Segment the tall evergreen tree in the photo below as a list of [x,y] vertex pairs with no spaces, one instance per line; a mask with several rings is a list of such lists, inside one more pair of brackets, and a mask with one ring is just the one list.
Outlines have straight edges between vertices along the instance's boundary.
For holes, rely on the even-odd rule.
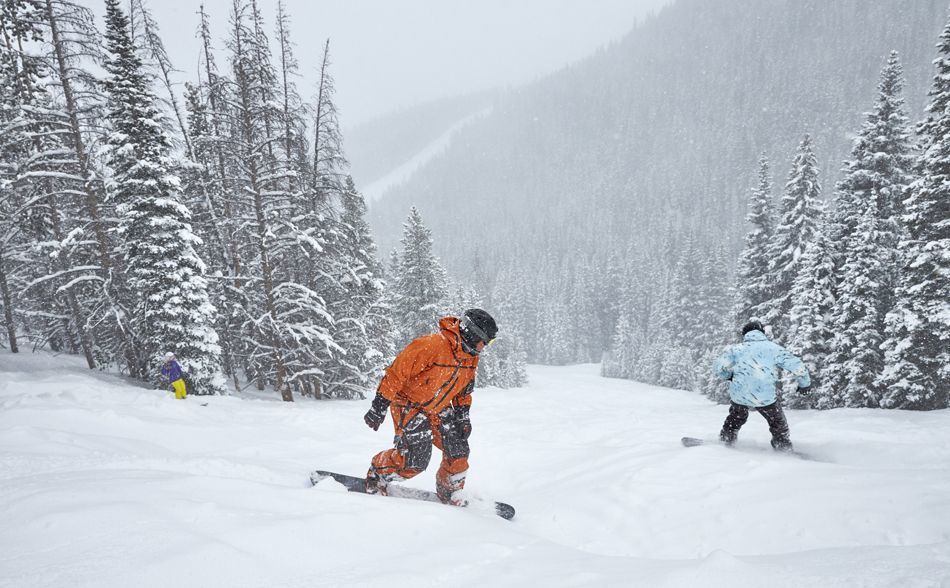
[[822,203],[820,199],[821,186],[818,180],[818,168],[810,137],[806,135],[799,146],[786,183],[781,203],[781,214],[769,246],[770,298],[764,307],[767,311],[763,318],[772,326],[775,338],[781,342],[786,342],[790,325],[791,294],[795,277],[798,273],[805,244],[813,240],[817,226],[822,214]]
[[632,309],[626,304],[621,307],[620,315],[617,321],[611,346],[602,363],[601,375],[605,377],[630,379],[633,375],[633,367],[639,352],[637,348],[638,340],[630,314]]
[[113,174],[108,184],[110,199],[115,203],[119,223],[118,230],[128,286],[134,297],[132,312],[140,374],[156,373],[164,351],[172,350],[191,366],[195,388],[198,393],[223,392],[218,339],[212,327],[215,311],[208,298],[204,264],[193,250],[198,240],[188,223],[190,213],[180,200],[179,179],[170,172],[169,140],[163,129],[163,122],[131,37],[128,19],[115,0],[106,0],[106,35],[109,57],[105,63],[109,76],[105,83],[110,99],[109,118],[112,124],[108,153],[108,162]]
[[737,264],[737,283],[736,324],[739,328],[752,317],[766,317],[767,309],[762,306],[769,301],[769,246],[773,230],[772,207],[772,179],[768,161],[764,153],[759,162],[758,186],[750,192],[746,220],[749,226],[745,239],[745,244]]
[[[136,347],[130,337],[128,291],[124,284],[125,273],[119,261],[110,231],[114,229],[112,204],[105,202],[102,178],[96,167],[90,145],[98,141],[101,124],[98,115],[102,98],[97,89],[100,84],[83,65],[87,62],[98,63],[101,59],[101,39],[95,27],[91,11],[69,0],[44,0],[42,23],[48,32],[49,56],[55,79],[53,83],[62,100],[62,112],[68,125],[64,138],[69,147],[69,159],[74,163],[75,171],[67,179],[75,183],[69,188],[82,195],[82,209],[68,212],[82,219],[82,234],[88,234],[95,249],[94,255],[87,259],[83,267],[91,269],[95,275],[84,278],[98,286],[94,297],[84,304],[90,315],[85,321],[97,325],[95,336],[97,363],[121,362],[134,377],[146,377],[136,356]],[[72,282],[79,277],[72,275]]]
[[881,393],[873,383],[883,367],[883,357],[880,349],[883,338],[883,322],[885,309],[882,303],[881,285],[885,283],[890,264],[885,234],[879,229],[881,222],[876,216],[876,207],[872,205],[866,208],[856,228],[856,234],[841,273],[842,284],[839,289],[835,312],[833,316],[835,332],[832,342],[825,377],[823,399],[829,401],[832,406],[878,407]]
[[919,177],[910,187],[901,219],[906,231],[906,238],[901,244],[903,261],[894,310],[886,317],[885,369],[878,383],[884,388],[881,404],[886,407],[921,409],[938,409],[950,406],[950,268],[950,108],[950,20],[939,38],[935,75],[925,120],[918,127],[921,150]]
[[749,227],[745,237],[745,243],[736,268],[736,293],[735,322],[739,328],[752,317],[765,317],[767,309],[762,306],[769,301],[769,243],[772,237],[773,224],[772,213],[772,173],[769,167],[769,162],[764,153],[759,160],[759,183],[750,193],[746,216]]
[[835,213],[832,232],[836,240],[836,304],[832,319],[834,335],[830,346],[824,384],[824,397],[834,405],[857,406],[877,406],[881,394],[873,382],[883,368],[883,354],[880,348],[884,330],[884,317],[893,304],[893,293],[897,285],[899,228],[897,216],[902,207],[901,200],[909,182],[913,161],[902,95],[902,69],[896,52],[892,51],[882,71],[878,98],[853,146],[850,160],[845,163],[842,180],[837,184]]
[[822,404],[823,376],[826,358],[833,333],[830,322],[830,318],[834,305],[834,289],[835,273],[831,245],[822,226],[817,232],[814,240],[806,244],[801,260],[801,265],[792,287],[788,348],[805,363],[811,377],[812,393],[806,396],[798,394],[796,385],[785,386],[784,400],[790,408],[811,408],[817,406],[828,407],[827,403]]
[[328,384],[330,397],[362,397],[380,378],[387,359],[391,354],[392,325],[388,307],[383,298],[382,266],[376,257],[376,247],[365,219],[366,207],[362,194],[357,191],[352,179],[347,177],[342,198],[342,215],[340,221],[343,273],[339,283],[345,295],[333,309],[336,327],[334,338],[345,351],[335,362],[336,366]]
[[330,71],[331,62],[330,53],[330,42],[327,38],[324,47],[324,52],[321,60],[317,91],[313,107],[313,168],[312,185],[315,192],[320,195],[339,191],[344,179],[342,170],[346,163],[342,148],[342,140],[334,98],[335,92],[335,81]]
[[240,187],[236,179],[241,177],[235,155],[241,151],[235,148],[233,133],[236,127],[227,106],[236,103],[233,97],[234,86],[216,68],[209,21],[202,4],[199,8],[200,22],[198,34],[201,50],[199,85],[188,94],[189,132],[197,170],[189,176],[187,193],[201,193],[205,200],[195,205],[193,222],[206,243],[203,258],[209,264],[213,302],[219,311],[216,326],[222,346],[223,368],[239,389],[238,369],[242,365],[247,366],[247,360],[238,360],[242,356],[246,359],[250,354],[247,338],[242,336],[242,322],[249,304],[245,287],[248,281],[236,224],[243,211],[238,193]]
[[[100,278],[92,248],[82,235],[88,219],[81,214],[77,197],[92,178],[85,177],[69,143],[73,135],[72,119],[55,103],[50,86],[54,81],[45,59],[28,53],[25,48],[39,41],[47,48],[52,41],[51,21],[47,19],[47,6],[32,0],[17,0],[2,3],[0,50],[0,81],[5,89],[0,104],[0,154],[4,163],[0,172],[0,209],[7,211],[2,220],[7,224],[0,254],[0,291],[3,295],[5,320],[11,345],[15,346],[13,306],[15,300],[35,345],[47,345],[57,350],[83,353],[90,368],[97,367],[102,357],[89,322],[89,309],[104,308]],[[78,27],[87,23],[79,17],[88,14],[77,8],[72,15]],[[83,30],[70,29],[81,44]],[[75,49],[73,44],[61,43],[63,51]],[[13,292],[12,280],[20,283]]]
[[394,277],[394,298],[392,303],[393,317],[396,322],[395,329],[398,334],[396,347],[401,348],[415,338],[433,331],[437,321],[445,310],[445,302],[448,294],[446,273],[432,251],[433,243],[430,230],[425,226],[421,215],[417,209],[413,206],[404,226],[404,232],[402,240],[403,250],[400,256],[398,273]]
[[231,113],[234,122],[230,146],[235,158],[233,171],[233,196],[238,205],[234,239],[243,251],[240,272],[248,279],[236,280],[234,286],[244,286],[246,301],[242,308],[245,361],[244,370],[260,389],[271,383],[285,401],[293,401],[293,391],[289,381],[287,339],[292,339],[302,346],[310,334],[322,337],[323,333],[288,333],[284,325],[304,326],[298,323],[307,306],[321,307],[322,301],[305,286],[300,284],[282,289],[282,298],[288,308],[278,308],[278,288],[281,284],[280,264],[287,242],[283,240],[285,233],[277,228],[279,221],[286,217],[289,207],[286,179],[290,173],[284,161],[274,158],[274,145],[279,146],[279,137],[273,135],[275,77],[270,65],[269,52],[260,29],[256,6],[243,0],[234,0],[232,4],[230,36],[228,42],[233,78]]

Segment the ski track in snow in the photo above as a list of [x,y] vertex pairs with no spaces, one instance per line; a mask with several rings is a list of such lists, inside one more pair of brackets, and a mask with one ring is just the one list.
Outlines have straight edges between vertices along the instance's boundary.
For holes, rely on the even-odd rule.
[[405,182],[420,168],[434,158],[444,152],[451,142],[456,133],[474,120],[487,116],[491,111],[490,107],[465,116],[453,124],[445,131],[407,160],[380,178],[364,186],[361,191],[368,203],[372,203],[381,199],[388,190]]
[[[793,440],[801,450],[825,461],[804,461],[766,451],[733,451],[717,445],[683,448],[681,436],[713,437],[727,411],[692,393],[597,377],[598,366],[530,367],[531,386],[514,390],[480,389],[474,394],[471,468],[467,493],[512,503],[519,513],[511,523],[487,513],[412,501],[352,494],[330,480],[311,488],[307,475],[316,468],[360,475],[375,452],[390,445],[391,422],[376,434],[361,422],[370,401],[282,403],[274,396],[218,397],[180,401],[117,376],[85,370],[78,358],[3,354],[0,367],[0,586],[507,586],[950,587],[950,410],[922,413],[876,410],[788,411]],[[769,436],[763,418],[753,413],[740,436],[739,446],[767,449]],[[431,489],[440,454],[436,449],[429,470],[407,484]]]

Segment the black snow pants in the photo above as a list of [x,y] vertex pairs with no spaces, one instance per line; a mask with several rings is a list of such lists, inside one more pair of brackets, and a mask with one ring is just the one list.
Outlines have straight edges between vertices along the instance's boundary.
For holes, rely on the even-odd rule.
[[[763,416],[767,422],[772,436],[771,444],[774,449],[782,451],[792,451],[792,444],[789,437],[789,427],[780,403],[777,401],[769,405],[753,408]],[[729,413],[724,423],[719,439],[730,446],[735,442],[738,432],[748,419],[750,407],[732,402],[730,406]]]

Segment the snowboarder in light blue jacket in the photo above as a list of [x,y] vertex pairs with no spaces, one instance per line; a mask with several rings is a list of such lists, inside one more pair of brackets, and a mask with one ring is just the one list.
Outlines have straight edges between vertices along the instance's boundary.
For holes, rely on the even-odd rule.
[[772,438],[772,445],[776,450],[791,451],[792,445],[789,436],[789,428],[780,404],[777,400],[776,389],[781,384],[780,367],[796,375],[799,393],[806,394],[811,383],[807,369],[801,360],[781,346],[769,340],[765,334],[763,325],[753,318],[742,329],[743,343],[730,346],[715,361],[714,368],[718,377],[730,381],[730,411],[720,434],[720,441],[731,446],[735,441],[739,430],[748,418],[749,408],[761,413],[768,423]]

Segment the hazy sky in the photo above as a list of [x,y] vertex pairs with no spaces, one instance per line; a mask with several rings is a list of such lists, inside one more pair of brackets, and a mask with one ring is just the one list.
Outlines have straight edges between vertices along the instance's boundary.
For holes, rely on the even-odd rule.
[[[291,38],[295,43],[302,76],[297,85],[303,98],[311,97],[324,41],[330,37],[332,66],[342,124],[349,127],[396,109],[445,96],[525,82],[583,57],[627,32],[640,18],[672,0],[305,0],[285,0],[286,11],[291,15]],[[160,26],[164,42],[182,81],[196,78],[199,50],[196,38],[198,0],[145,0]],[[204,0],[218,51],[224,47],[231,0]],[[277,0],[258,0],[272,39]],[[94,0],[79,0],[101,17],[104,3]],[[224,69],[227,63],[222,54],[217,65]]]

